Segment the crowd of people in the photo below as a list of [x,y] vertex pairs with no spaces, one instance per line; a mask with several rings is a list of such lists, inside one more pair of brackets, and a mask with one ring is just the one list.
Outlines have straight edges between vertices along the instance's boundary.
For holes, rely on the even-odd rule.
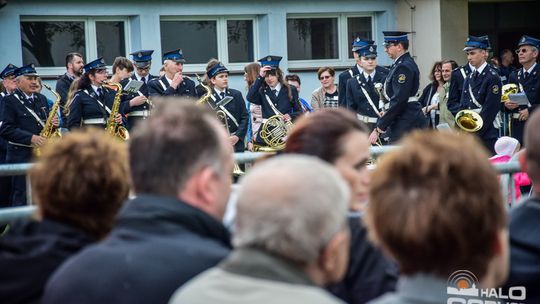
[[[540,74],[536,63],[540,41],[528,35],[519,40],[517,52],[522,69],[511,71],[507,51],[499,68],[487,57],[491,47],[487,36],[468,38],[464,47],[469,63],[460,67],[452,60],[437,61],[431,69],[428,86],[421,90],[419,69],[408,51],[409,43],[406,32],[384,32],[384,50],[394,62],[389,68],[378,66],[375,42],[357,37],[351,46],[357,65],[337,76],[333,67],[321,67],[316,74],[322,85],[311,94],[311,101],[301,98],[301,79],[295,74],[286,75],[279,67],[282,56],[269,55],[245,67],[246,97],[228,85],[229,70],[217,59],[211,59],[199,84],[182,72],[186,60],[180,49],[164,53],[161,76],[149,74],[153,50],[140,50],[114,60],[111,79],[102,57],[85,64],[81,54],[71,53],[66,56],[66,73],[56,81],[57,100],[50,101],[41,93],[42,83],[32,64],[18,68],[10,63],[1,73],[2,83],[0,139],[1,163],[37,162],[29,173],[37,211],[34,217],[9,224],[0,239],[0,298],[7,303],[301,303],[447,303],[447,286],[450,275],[464,269],[475,275],[480,288],[526,286],[527,304],[540,301],[536,288],[540,273],[534,266],[540,245],[534,231],[540,184],[540,136],[540,114],[534,112],[539,96]],[[256,164],[240,181],[231,229],[222,224],[231,192],[234,151],[277,149],[269,139],[278,134],[281,154]],[[532,196],[507,214],[499,180],[490,162],[505,162],[518,158],[527,175],[516,175],[516,186],[533,185]],[[27,204],[25,176],[2,178],[0,202],[9,207]],[[368,170],[371,144],[398,144],[400,148],[383,156],[372,173]],[[437,130],[463,127],[462,114],[477,128],[470,132],[441,132]],[[525,103],[507,94],[503,103],[504,81],[515,85]],[[125,127],[130,133],[125,143],[109,135],[112,128]],[[62,130],[63,138],[57,141],[42,132],[49,128]]]

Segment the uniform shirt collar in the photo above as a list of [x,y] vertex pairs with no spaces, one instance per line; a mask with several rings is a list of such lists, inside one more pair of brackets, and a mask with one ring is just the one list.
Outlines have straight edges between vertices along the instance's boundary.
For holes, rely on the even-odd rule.
[[478,74],[481,74],[488,64],[486,63],[488,62],[485,62],[477,69],[474,70],[478,71]]
[[402,57],[409,52],[407,51],[405,52],[395,59],[394,62],[395,63]]
[[28,95],[26,93],[21,90],[21,91],[27,100],[32,99],[30,98],[34,98],[34,94]]
[[365,79],[367,80],[369,75],[370,77],[371,75],[372,82],[374,79],[374,77],[376,73],[376,70],[373,70],[371,74],[369,74],[365,71],[362,71],[363,74]]
[[528,72],[530,75],[536,66],[537,64],[538,63],[534,63],[528,70],[525,70],[523,67],[523,73]]
[[270,87],[272,91],[273,90],[276,90],[278,94],[279,92],[280,91],[282,86],[281,87],[281,83],[277,82],[279,83],[274,88]]
[[363,72],[363,68],[360,66],[359,65],[357,62],[356,67],[361,74]]
[[219,95],[223,92],[224,93],[227,91],[225,90],[222,91],[220,90],[216,87],[214,87],[215,92]]
[[172,82],[172,79],[169,79],[165,74],[164,76],[167,81],[169,85],[170,86]]
[[92,88],[97,95],[98,93],[98,89],[102,87],[98,87],[92,84],[92,86],[91,84]]

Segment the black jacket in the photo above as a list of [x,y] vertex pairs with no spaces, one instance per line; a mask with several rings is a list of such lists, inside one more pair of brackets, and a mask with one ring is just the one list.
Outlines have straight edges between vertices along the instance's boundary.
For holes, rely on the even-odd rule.
[[[375,87],[376,83],[384,84],[388,71],[386,68],[381,68],[376,70],[371,84],[366,80],[363,73],[358,74],[354,78],[350,78],[347,82],[347,90],[346,95],[347,105],[350,110],[362,115],[372,117],[378,117],[377,113],[373,109],[365,95],[362,89],[363,88],[370,97],[375,107],[378,108],[380,98]],[[379,109],[379,112],[383,109]]]
[[272,92],[269,86],[263,85],[265,81],[263,77],[258,76],[256,80],[248,91],[246,98],[252,103],[257,105],[261,105],[262,115],[263,118],[268,118],[275,115],[275,114],[266,97],[267,95],[279,112],[283,114],[289,114],[294,119],[302,113],[301,107],[299,101],[298,93],[295,87],[291,87],[292,99],[289,99],[287,87],[282,86],[277,97]]
[[[431,105],[431,101],[433,97],[437,91],[437,86],[430,82],[423,90],[421,96],[419,97],[419,101],[423,109],[424,108],[428,106]],[[433,128],[437,126],[439,122],[439,111],[437,110],[433,110],[431,111],[436,111],[435,120],[435,125],[432,124],[431,116],[431,112],[426,114],[426,118],[431,128],[432,127]]]
[[[84,121],[90,119],[96,119],[101,118],[106,122],[109,116],[107,109],[112,110],[114,100],[115,100],[116,91],[102,86],[103,94],[100,99],[91,87],[88,88],[78,91],[75,95],[72,103],[71,104],[66,126],[71,130],[74,129],[79,128],[85,125]],[[129,110],[129,102],[122,102],[119,109],[119,113],[122,114]],[[101,125],[91,125],[93,126],[105,127],[105,123]]]
[[39,118],[44,124],[49,114],[49,108],[46,97],[40,93],[35,93],[33,102],[28,101],[24,93],[17,89],[13,94],[7,96],[2,99],[2,116],[0,120],[3,122],[0,131],[1,136],[6,140],[19,144],[30,145],[31,141],[32,135],[39,135],[43,127],[28,109],[31,109]]
[[397,59],[389,72],[384,85],[385,96],[389,102],[389,108],[381,118],[377,121],[377,127],[385,132],[390,127],[389,142],[392,144],[396,142],[406,133],[416,128],[420,128],[427,127],[427,122],[425,116],[422,112],[420,103],[416,102],[410,102],[409,99],[417,94],[419,87],[419,82],[420,74],[417,66],[410,54],[406,52]]
[[176,289],[201,272],[214,266],[230,253],[229,233],[221,223],[200,210],[173,198],[150,195],[142,195],[132,200],[128,201],[120,213],[116,225],[110,235],[103,242],[87,248],[69,260],[52,276],[47,285],[42,303],[117,303],[167,303]]
[[348,269],[344,279],[339,283],[329,286],[328,290],[348,303],[355,304],[366,303],[384,294],[395,290],[398,277],[397,267],[386,259],[382,252],[372,245],[367,236],[367,230],[357,215],[349,215],[349,226],[351,234],[350,256]]
[[95,241],[91,236],[80,230],[71,226],[50,220],[44,220],[40,222],[25,220],[11,224],[8,233],[0,238],[0,298],[2,303],[39,303],[46,283],[51,274],[68,258],[87,245]]
[[521,302],[530,303],[540,303],[540,289],[538,288],[540,280],[540,198],[531,198],[524,202],[510,212],[509,221],[510,257],[510,270],[507,283],[503,290],[507,291],[509,287],[516,286],[525,286],[526,290],[526,300]]
[[195,88],[195,84],[192,80],[185,76],[182,83],[177,86],[176,90],[171,87],[165,75],[161,76],[163,77],[153,79],[148,82],[148,93],[150,97],[169,96],[176,96],[197,97],[197,93]]
[[[244,100],[240,91],[233,89],[226,89],[225,96],[230,96],[234,98],[223,107],[223,108],[235,118],[236,124],[228,114],[224,114],[227,120],[228,130],[231,135],[235,135],[239,137],[239,140],[235,146],[235,152],[243,152],[245,149],[244,139],[246,135],[248,126],[249,119],[249,115]],[[222,99],[215,90],[212,90],[212,95],[209,102],[218,103]],[[213,110],[224,110],[219,108]]]
[[458,68],[454,69],[451,75],[451,80],[449,90],[449,94],[447,103],[447,107],[454,117],[460,109],[460,105],[461,97],[463,93],[463,86],[466,78],[471,72],[471,66],[468,64],[465,65]]

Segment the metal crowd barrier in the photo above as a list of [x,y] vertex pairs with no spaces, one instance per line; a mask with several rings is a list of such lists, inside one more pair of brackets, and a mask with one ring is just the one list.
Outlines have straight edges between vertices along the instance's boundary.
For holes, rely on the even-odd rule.
[[[515,198],[515,192],[513,180],[513,173],[521,172],[521,167],[517,161],[510,161],[512,162],[496,164],[494,166],[497,171],[501,176],[501,183],[503,196],[505,199],[511,195],[511,204],[514,205],[516,203]],[[35,212],[36,207],[31,205],[29,206],[2,208],[0,210],[0,224],[6,223],[15,219],[29,217]],[[0,165],[0,176],[25,175],[32,165],[30,162],[25,164],[10,164]],[[236,162],[240,164],[247,163],[251,163],[260,158],[272,154],[267,152],[246,152],[242,153],[235,153],[234,157]],[[387,152],[399,148],[396,146],[381,146],[379,147],[371,147],[370,154],[375,157],[375,158]],[[30,183],[29,179],[27,177],[28,202],[31,202]]]

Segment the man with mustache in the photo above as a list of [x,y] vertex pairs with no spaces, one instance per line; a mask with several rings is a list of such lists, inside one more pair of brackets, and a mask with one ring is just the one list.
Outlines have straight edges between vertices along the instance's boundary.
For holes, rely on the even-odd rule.
[[[6,163],[25,163],[30,162],[32,155],[32,148],[36,146],[41,146],[46,142],[46,138],[39,135],[46,121],[50,111],[46,97],[38,92],[39,88],[38,77],[33,64],[29,64],[15,70],[14,74],[16,78],[17,88],[14,93],[4,98],[2,102],[0,136],[8,141]],[[13,190],[11,200],[11,206],[26,205],[26,183],[24,174],[12,177],[12,182]],[[58,117],[54,117],[53,124],[58,127]]]

